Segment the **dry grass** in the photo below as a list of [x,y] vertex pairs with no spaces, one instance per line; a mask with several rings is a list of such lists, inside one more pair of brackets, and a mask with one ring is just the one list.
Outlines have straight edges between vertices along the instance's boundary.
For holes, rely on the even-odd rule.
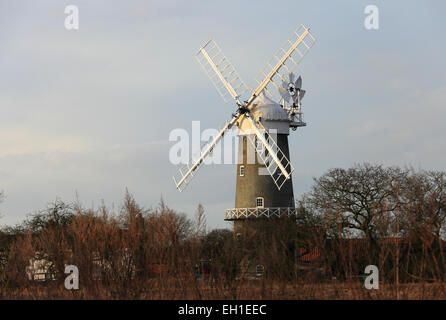
[[[241,241],[233,236],[231,232],[206,232],[202,208],[199,208],[195,224],[170,209],[163,202],[155,210],[143,210],[128,193],[120,214],[112,214],[105,206],[96,211],[86,210],[79,205],[68,206],[58,202],[39,215],[30,220],[20,228],[4,233],[1,238],[0,299],[164,299],[353,299],[446,299],[446,286],[444,280],[443,240],[427,237],[401,242],[385,241],[370,246],[368,242],[343,239],[328,239],[323,236],[323,229],[308,226],[296,229],[289,220],[278,220],[273,224],[252,223],[250,228],[246,228]],[[53,264],[51,272],[57,279],[42,282],[30,281],[25,270],[37,251]],[[377,265],[380,271],[380,290],[366,290],[358,277],[369,263]],[[79,268],[80,289],[71,291],[64,288],[64,266],[72,263]],[[319,248],[320,256],[316,261],[305,268],[299,262],[299,248]],[[263,277],[254,280],[243,275],[261,261],[266,271]],[[210,262],[210,269],[200,274],[210,280],[195,279],[196,266],[203,259]],[[396,264],[399,271],[399,286],[395,284]]]
[[[56,284],[34,284],[25,288],[18,288],[5,292],[1,289],[0,294],[1,299],[108,299],[125,299],[180,300],[238,300],[242,299],[255,300],[368,300],[393,300],[397,299],[396,285],[381,285],[379,290],[366,290],[361,283],[329,283],[293,285],[289,284],[282,285],[265,281],[250,281],[239,284],[236,289],[213,284],[201,283],[196,284],[190,283],[179,285],[174,280],[161,283],[157,281],[148,281],[141,290],[135,291],[130,290],[124,295],[108,287],[98,287],[94,291],[83,286],[77,291],[69,291]],[[445,291],[446,283],[414,283],[412,284],[404,284],[399,286],[399,300],[442,300],[446,298]]]

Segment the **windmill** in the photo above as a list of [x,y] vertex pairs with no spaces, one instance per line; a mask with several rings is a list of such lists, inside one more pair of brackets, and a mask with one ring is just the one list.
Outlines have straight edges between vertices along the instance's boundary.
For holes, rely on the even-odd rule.
[[226,121],[216,136],[201,148],[200,153],[190,159],[177,173],[173,178],[178,191],[182,191],[196,175],[205,158],[210,155],[218,143],[231,128],[236,127],[239,140],[235,208],[226,210],[225,220],[235,221],[234,232],[246,219],[278,217],[285,216],[292,217],[296,214],[291,176],[294,169],[289,160],[288,136],[290,127],[294,130],[307,124],[302,120],[301,101],[305,93],[302,89],[302,77],[296,79],[292,71],[300,62],[316,41],[307,27],[301,25],[278,51],[255,79],[257,87],[246,101],[241,98],[249,90],[215,41],[211,40],[198,50],[195,56],[225,102],[235,101],[237,108],[230,121]]

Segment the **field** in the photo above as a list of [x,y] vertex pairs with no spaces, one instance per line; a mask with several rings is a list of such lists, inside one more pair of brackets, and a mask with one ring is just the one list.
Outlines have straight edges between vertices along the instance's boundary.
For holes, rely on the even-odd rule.
[[17,289],[6,292],[3,288],[0,292],[0,299],[112,299],[189,300],[205,300],[209,299],[216,300],[256,300],[260,299],[273,300],[388,300],[444,300],[446,296],[446,283],[424,283],[404,284],[399,286],[398,293],[395,285],[382,284],[378,290],[368,290],[360,283],[332,283],[310,284],[299,284],[295,285],[271,283],[267,281],[251,281],[240,283],[236,288],[226,287],[217,284],[195,283],[190,282],[186,284],[173,281],[163,282],[151,281],[123,291],[116,288],[108,288],[94,285],[87,288],[81,285],[80,289],[75,291],[68,291],[62,285],[50,284],[36,284],[23,289]]

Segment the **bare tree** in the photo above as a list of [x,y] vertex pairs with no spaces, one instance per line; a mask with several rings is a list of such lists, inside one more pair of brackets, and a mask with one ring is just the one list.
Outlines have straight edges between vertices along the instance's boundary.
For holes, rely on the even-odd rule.
[[328,231],[334,236],[357,235],[362,235],[374,243],[377,237],[386,235],[388,231],[382,229],[383,222],[391,218],[396,203],[392,198],[393,192],[392,181],[403,174],[402,170],[394,167],[386,168],[380,165],[365,164],[357,165],[348,169],[337,168],[331,169],[319,178],[314,178],[315,184],[311,191],[304,198],[305,204],[317,214],[323,217]]
[[418,237],[424,234],[430,234],[436,237],[440,237],[443,231],[446,219],[446,173],[437,171],[423,171],[419,172],[414,172],[406,178],[402,188],[401,199],[401,206],[404,213],[404,227],[407,234]]

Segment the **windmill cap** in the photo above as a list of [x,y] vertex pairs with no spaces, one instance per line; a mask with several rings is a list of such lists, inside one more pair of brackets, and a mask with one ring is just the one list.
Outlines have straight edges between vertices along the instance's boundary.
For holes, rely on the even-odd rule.
[[289,121],[288,112],[282,108],[282,106],[262,94],[254,100],[253,104],[253,108],[251,111],[252,115],[256,118],[262,118],[262,120],[274,121]]

